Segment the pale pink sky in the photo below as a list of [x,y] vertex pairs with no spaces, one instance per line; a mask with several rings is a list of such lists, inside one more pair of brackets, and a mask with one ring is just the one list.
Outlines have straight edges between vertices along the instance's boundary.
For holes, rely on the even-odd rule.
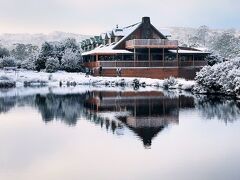
[[56,30],[70,32],[85,34],[97,34],[103,31],[110,29],[117,24],[124,26],[133,23],[140,21],[142,16],[150,16],[154,25],[159,27],[174,26],[179,26],[198,27],[202,25],[207,25],[213,28],[240,28],[240,18],[239,14],[240,10],[240,0],[185,0],[163,0],[159,1],[153,0],[123,0],[119,1],[109,0],[87,0],[83,1],[77,0],[0,0],[1,7],[0,12],[0,33],[48,33]]

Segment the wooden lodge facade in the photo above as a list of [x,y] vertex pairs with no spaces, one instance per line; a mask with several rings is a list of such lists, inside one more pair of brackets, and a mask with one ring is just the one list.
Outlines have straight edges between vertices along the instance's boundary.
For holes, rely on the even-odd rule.
[[169,40],[166,35],[163,34],[152,25],[149,17],[143,17],[141,22],[122,28],[117,27],[111,31],[104,33],[99,36],[95,36],[89,39],[84,40],[81,44],[84,66],[95,76],[112,76],[135,77],[142,77],[157,78],[161,79],[171,77],[169,76],[178,77],[182,77],[188,79],[193,79],[196,73],[202,66],[206,65],[205,58],[209,53],[203,52],[197,49],[185,47],[180,47],[177,40]]

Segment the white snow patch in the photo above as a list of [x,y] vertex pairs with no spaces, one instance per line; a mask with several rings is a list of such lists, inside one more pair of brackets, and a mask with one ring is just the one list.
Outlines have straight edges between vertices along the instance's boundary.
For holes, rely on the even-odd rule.
[[[114,87],[118,84],[124,83],[124,85],[132,87],[133,82],[136,78],[140,84],[144,84],[146,87],[164,87],[164,80],[147,78],[129,77],[99,77],[87,76],[83,73],[68,73],[63,71],[59,71],[54,73],[39,72],[26,70],[8,71],[0,70],[0,77],[6,77],[12,81],[15,81],[17,87],[21,87],[25,85],[32,86],[42,86],[44,85],[50,87],[59,87],[60,85],[65,86],[86,85],[90,85],[99,86],[106,85]],[[191,90],[195,84],[195,81],[188,81],[184,79],[178,78],[177,77],[175,85],[169,87],[169,89],[174,89]]]

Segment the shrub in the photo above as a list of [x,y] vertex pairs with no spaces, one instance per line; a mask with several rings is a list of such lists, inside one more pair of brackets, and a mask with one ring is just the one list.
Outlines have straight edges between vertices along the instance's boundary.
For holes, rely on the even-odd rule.
[[9,67],[16,67],[16,62],[15,58],[10,56],[11,57],[5,57],[0,59],[0,68]]
[[197,86],[193,89],[197,92],[204,93],[221,93],[231,95],[235,95],[239,94],[240,84],[240,58],[237,58],[232,60],[221,63],[216,64],[212,66],[207,66],[203,68],[200,72],[198,72],[195,79],[197,83]]
[[77,72],[81,70],[80,62],[81,58],[81,56],[79,52],[74,52],[70,49],[67,49],[64,53],[64,54],[61,61],[62,61],[61,68],[66,71],[69,72]]
[[39,70],[44,69],[46,68],[45,62],[46,64],[46,58],[44,57],[38,57],[35,62],[35,67],[37,71],[41,71]]
[[55,72],[59,69],[60,65],[59,64],[59,60],[56,58],[48,58],[46,62],[46,72],[51,73]]
[[169,77],[171,78],[165,79],[164,78],[163,87],[167,89],[172,86],[176,85],[177,83],[176,79],[173,77]]

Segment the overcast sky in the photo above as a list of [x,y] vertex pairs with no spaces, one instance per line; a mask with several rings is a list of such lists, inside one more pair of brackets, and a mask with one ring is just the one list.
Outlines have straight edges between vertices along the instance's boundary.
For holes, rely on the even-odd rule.
[[219,28],[223,29],[228,28],[240,28],[240,0],[83,0],[85,1],[79,0],[0,0],[0,33],[48,33],[54,31],[61,31],[85,34],[98,34],[107,30],[111,29],[118,24],[121,26],[132,24],[141,21],[141,16],[150,16],[153,24],[158,27],[178,26],[183,27],[198,27],[201,25],[206,25],[212,28]]

